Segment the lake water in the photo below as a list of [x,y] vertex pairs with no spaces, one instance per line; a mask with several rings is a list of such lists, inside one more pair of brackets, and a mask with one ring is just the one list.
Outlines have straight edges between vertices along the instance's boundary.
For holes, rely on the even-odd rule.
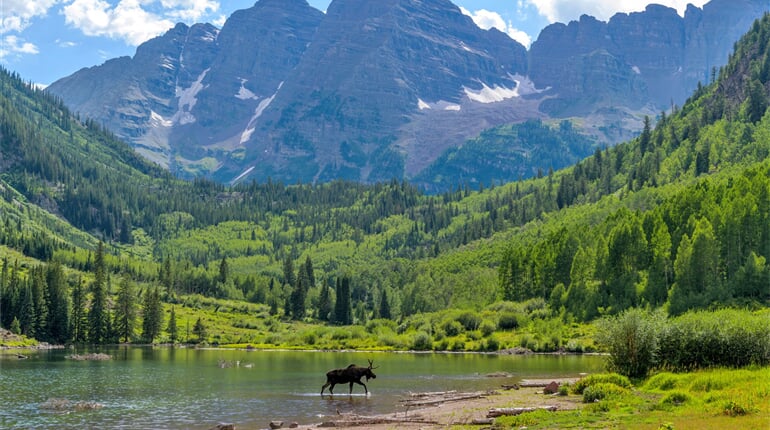
[[[554,356],[546,355],[512,356],[475,354],[389,353],[205,350],[143,347],[116,347],[95,351],[110,354],[113,358],[107,361],[77,361],[66,359],[64,355],[94,351],[57,350],[25,352],[30,358],[23,360],[16,359],[15,352],[0,351],[0,429],[73,429],[95,428],[114,429],[207,429],[220,423],[235,423],[239,429],[265,429],[271,420],[296,421],[302,424],[320,422],[324,415],[353,412],[364,415],[399,411],[398,403],[412,392],[457,390],[470,391],[492,389],[527,378],[569,377],[602,370],[603,358],[595,356]],[[374,359],[376,378],[367,383],[371,395],[364,396],[362,387],[355,384],[352,397],[348,395],[348,385],[336,385],[334,397],[320,395],[326,371],[353,363],[367,366],[367,359]],[[104,406],[97,410],[76,411],[73,407],[47,408],[53,402],[96,402]],[[506,371],[511,377],[493,378],[486,375]]]

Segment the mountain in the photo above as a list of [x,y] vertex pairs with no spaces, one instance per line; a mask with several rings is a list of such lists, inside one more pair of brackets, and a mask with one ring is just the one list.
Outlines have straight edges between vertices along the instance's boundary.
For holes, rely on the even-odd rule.
[[[150,159],[184,177],[206,176],[222,182],[272,178],[293,182],[325,182],[338,178],[367,182],[401,178],[437,192],[458,185],[448,167],[440,165],[473,138],[478,143],[474,151],[480,161],[464,165],[462,179],[470,183],[487,182],[489,158],[503,154],[517,165],[502,170],[492,180],[502,183],[539,170],[558,169],[592,153],[596,148],[628,139],[641,131],[644,115],[652,116],[681,102],[701,82],[710,82],[712,70],[724,64],[733,43],[769,5],[759,0],[714,0],[700,9],[691,6],[681,18],[674,9],[652,5],[643,12],[616,15],[606,23],[584,15],[579,21],[546,27],[529,51],[497,30],[482,31],[449,0],[334,0],[325,15],[301,0],[260,0],[251,8],[232,14],[220,31],[209,25],[180,26],[140,46],[134,58],[121,58],[76,73],[52,84],[47,90],[61,97],[71,109],[104,124]],[[485,153],[484,131],[537,119],[556,130],[565,119],[590,139],[565,156],[561,146],[493,144]]]

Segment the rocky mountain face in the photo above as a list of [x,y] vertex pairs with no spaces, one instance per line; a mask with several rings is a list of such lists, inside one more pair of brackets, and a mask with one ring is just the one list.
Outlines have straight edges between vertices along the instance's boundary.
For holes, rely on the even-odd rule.
[[[338,178],[369,182],[399,178],[418,178],[447,151],[454,150],[487,129],[534,119],[555,122],[570,118],[599,144],[611,144],[628,138],[641,128],[642,119],[683,101],[700,82],[709,82],[712,69],[725,63],[734,42],[748,30],[752,21],[770,8],[765,0],[713,0],[701,9],[690,6],[682,18],[673,9],[651,5],[644,12],[616,15],[606,23],[587,16],[568,24],[554,24],[544,29],[529,51],[497,30],[482,31],[449,0],[333,0],[325,15],[302,0],[259,0],[252,8],[235,12],[220,30],[208,24],[181,25],[139,47],[134,58],[119,58],[61,79],[48,87],[75,111],[98,120],[134,145],[141,154],[183,176],[208,176],[224,182],[271,177],[289,182],[327,181]],[[538,160],[548,159],[547,149],[540,148]],[[529,155],[521,152],[516,158],[527,164]],[[473,166],[465,166],[465,174],[472,177]],[[484,144],[476,141],[474,153]]]

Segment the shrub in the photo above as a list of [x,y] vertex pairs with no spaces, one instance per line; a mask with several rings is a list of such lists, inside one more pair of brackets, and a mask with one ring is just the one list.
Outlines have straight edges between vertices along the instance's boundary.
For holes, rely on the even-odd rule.
[[579,394],[583,394],[585,389],[596,384],[607,383],[613,384],[622,388],[631,388],[632,385],[629,379],[625,376],[614,373],[608,374],[600,374],[590,375],[577,381],[572,388],[574,393]]
[[680,378],[676,375],[668,372],[664,372],[653,376],[647,381],[645,385],[645,389],[650,390],[658,390],[665,391],[670,390],[677,387]]
[[484,343],[483,347],[484,351],[492,352],[497,351],[500,349],[500,344],[498,340],[494,337],[489,337]]
[[592,403],[596,401],[611,398],[615,398],[623,395],[627,393],[626,389],[613,383],[602,382],[586,387],[583,393],[583,403]]
[[643,377],[656,365],[657,338],[664,316],[661,312],[652,313],[637,309],[631,309],[613,318],[606,318],[600,321],[597,336],[598,343],[604,346],[609,351],[608,370],[632,377]]
[[487,337],[494,333],[496,329],[496,325],[490,321],[484,320],[486,321],[483,321],[480,327],[481,334],[485,337]]
[[464,327],[466,331],[470,331],[478,329],[482,322],[482,318],[475,312],[468,311],[464,312],[457,317],[457,321]]
[[668,393],[660,400],[659,404],[662,406],[678,406],[692,401],[694,399],[688,393],[680,391],[675,390]]
[[498,322],[498,329],[503,330],[513,330],[519,328],[519,319],[516,313],[505,313],[500,316]]
[[461,323],[457,321],[453,320],[445,320],[441,326],[446,335],[451,337],[459,335],[463,331],[463,327]]
[[428,333],[424,332],[418,332],[414,337],[412,343],[412,349],[418,351],[423,351],[432,350],[433,346],[432,344],[433,342],[431,337]]

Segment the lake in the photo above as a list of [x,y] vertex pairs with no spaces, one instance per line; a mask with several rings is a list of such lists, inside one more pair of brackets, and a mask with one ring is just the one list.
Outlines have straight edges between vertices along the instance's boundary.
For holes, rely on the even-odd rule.
[[[595,356],[451,354],[412,353],[257,351],[152,347],[115,347],[90,351],[60,350],[24,352],[30,358],[18,360],[14,351],[0,351],[0,428],[73,429],[94,428],[117,429],[207,429],[220,423],[235,423],[239,429],[264,429],[272,419],[305,424],[320,422],[323,415],[352,412],[364,415],[398,411],[398,400],[408,397],[410,392],[458,390],[469,391],[492,389],[526,378],[568,377],[602,370],[604,358]],[[370,396],[364,396],[364,388],[355,384],[352,397],[348,395],[348,385],[336,385],[334,397],[319,394],[328,370],[354,363],[367,366],[367,359],[373,359],[377,378],[367,382]],[[64,356],[75,353],[102,352],[113,356],[109,361],[74,361]],[[78,402],[95,402],[103,405],[101,409],[78,411],[72,405]],[[493,378],[486,375],[506,371],[511,377]],[[46,407],[58,402],[60,408]]]

